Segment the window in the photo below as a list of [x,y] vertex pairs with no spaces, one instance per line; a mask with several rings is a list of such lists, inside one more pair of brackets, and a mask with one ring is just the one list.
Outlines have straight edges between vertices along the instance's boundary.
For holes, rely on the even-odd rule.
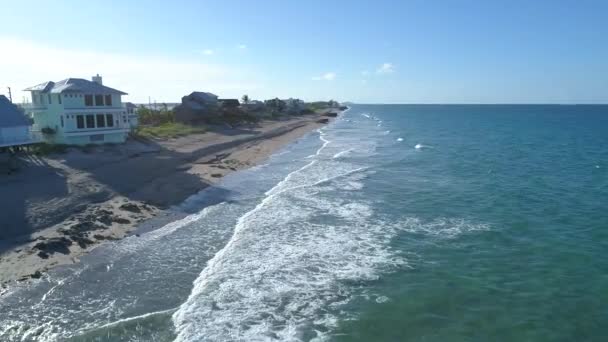
[[61,94],[59,94],[57,95],[58,101],[59,102],[57,103],[62,104],[62,101]]
[[52,103],[51,94],[48,94],[48,103],[51,104]]
[[63,115],[60,116],[61,124],[62,129],[64,126],[64,119]]
[[85,95],[85,106],[93,106],[93,96],[91,95]]
[[104,105],[103,100],[103,95],[95,95],[95,106],[102,106]]
[[105,127],[105,119],[104,114],[97,114],[96,117],[97,127],[100,128]]
[[111,114],[106,114],[106,119],[107,127],[112,127],[114,126],[113,115]]
[[95,116],[93,115],[87,115],[86,118],[86,127],[89,128],[95,128]]
[[108,106],[112,106],[112,96],[110,95],[105,95],[105,105]]
[[77,128],[79,129],[83,129],[84,127],[84,119],[83,115],[78,115],[76,116],[77,124]]

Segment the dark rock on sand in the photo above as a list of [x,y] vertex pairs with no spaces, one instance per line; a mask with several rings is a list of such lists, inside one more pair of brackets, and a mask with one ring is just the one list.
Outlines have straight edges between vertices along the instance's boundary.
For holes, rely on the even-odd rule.
[[221,178],[222,176],[222,174],[216,173],[212,174],[211,173],[211,177],[217,178]]
[[108,240],[110,241],[119,240],[118,238],[111,236],[104,236],[99,234],[95,234],[93,237],[98,240]]
[[119,224],[127,224],[131,223],[131,221],[125,218],[118,217],[114,217],[113,216],[112,221]]
[[38,256],[39,257],[43,259],[47,259],[49,258],[49,254],[43,251],[41,251],[37,254]]
[[[65,237],[58,237],[56,238],[50,238],[43,242],[40,242],[34,245],[34,249],[37,249],[47,254],[52,254],[56,252],[69,255],[70,251],[68,247],[72,245],[72,240]],[[38,255],[40,256],[40,252]]]
[[119,208],[122,210],[135,213],[140,213],[141,211],[141,209],[135,204],[131,203],[128,203],[121,205]]
[[317,120],[317,123],[327,124],[329,121],[330,120],[326,118],[322,118],[322,119]]
[[331,112],[324,114],[324,116],[329,117],[337,117],[338,115],[338,113],[334,112]]
[[88,236],[84,234],[79,234],[75,235],[70,235],[70,239],[78,244],[80,248],[85,248],[90,245],[95,244],[93,243],[95,242],[88,238]]

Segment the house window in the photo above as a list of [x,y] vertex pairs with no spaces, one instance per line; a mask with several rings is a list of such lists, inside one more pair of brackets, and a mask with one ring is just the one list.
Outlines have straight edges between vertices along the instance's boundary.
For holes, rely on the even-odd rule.
[[48,94],[48,103],[51,104],[52,102],[51,94]]
[[62,101],[61,94],[59,94],[57,95],[58,101],[59,102],[57,103],[62,104]]
[[106,119],[107,127],[112,127],[114,126],[113,115],[111,114],[106,114]]
[[62,129],[64,126],[64,119],[63,115],[60,116],[61,125]]
[[85,95],[85,106],[93,106],[93,95]]
[[77,128],[79,129],[83,129],[85,127],[84,124],[84,116],[82,115],[78,115],[76,116],[77,124]]
[[112,106],[112,96],[110,95],[105,95],[105,105],[108,106]]
[[89,128],[95,128],[95,116],[93,115],[87,115],[86,118],[86,127]]
[[103,95],[95,95],[95,106],[102,106],[104,105],[103,100]]
[[97,114],[96,117],[97,127],[100,128],[105,127],[105,119],[104,114]]

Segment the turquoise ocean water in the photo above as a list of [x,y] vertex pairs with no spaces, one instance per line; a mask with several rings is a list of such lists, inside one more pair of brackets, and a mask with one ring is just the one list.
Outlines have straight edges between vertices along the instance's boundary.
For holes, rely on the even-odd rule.
[[176,221],[95,250],[78,265],[54,270],[45,278],[29,286],[12,287],[0,299],[0,341],[523,341],[608,341],[608,106],[506,105],[355,105],[331,124],[291,144],[258,167],[228,176],[217,187],[206,189],[175,209]]

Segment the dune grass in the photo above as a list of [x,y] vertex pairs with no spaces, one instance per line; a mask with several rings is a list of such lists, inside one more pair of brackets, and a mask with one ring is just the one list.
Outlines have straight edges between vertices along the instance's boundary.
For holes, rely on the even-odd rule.
[[149,138],[160,138],[158,139],[174,138],[187,135],[200,133],[204,133],[206,130],[206,128],[202,126],[193,126],[180,123],[170,122],[155,126],[140,127],[137,133],[141,136]]

